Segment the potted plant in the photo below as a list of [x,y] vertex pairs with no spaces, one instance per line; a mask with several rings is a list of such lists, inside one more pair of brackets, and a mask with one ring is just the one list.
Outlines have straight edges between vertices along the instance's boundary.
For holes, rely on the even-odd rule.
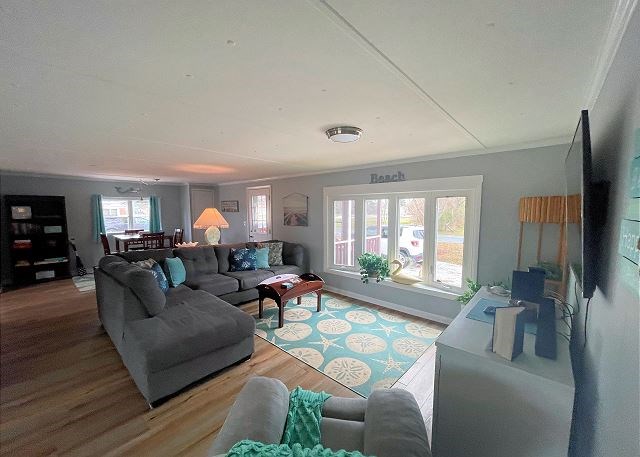
[[389,267],[387,259],[384,256],[373,253],[367,252],[361,255],[357,259],[361,269],[360,273],[362,282],[368,285],[369,279],[375,278],[376,282],[383,280],[389,276]]
[[469,278],[466,278],[467,290],[461,295],[456,299],[465,306],[483,286],[480,283]]

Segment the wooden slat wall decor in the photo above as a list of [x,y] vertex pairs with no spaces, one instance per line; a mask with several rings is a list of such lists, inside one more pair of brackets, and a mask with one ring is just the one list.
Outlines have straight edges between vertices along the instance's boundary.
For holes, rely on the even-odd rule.
[[525,222],[539,224],[537,253],[535,258],[539,264],[541,260],[541,248],[543,237],[543,224],[550,223],[560,225],[560,236],[558,242],[558,251],[555,262],[562,267],[563,274],[560,291],[564,294],[566,283],[565,266],[566,256],[566,244],[565,235],[567,223],[581,223],[581,195],[575,194],[567,196],[538,196],[522,197],[519,202],[519,214],[520,228],[517,258],[517,269],[521,268],[522,254],[523,232]]
[[581,211],[581,198],[579,194],[567,196],[547,196],[521,197],[519,205],[519,221],[529,223],[550,223],[561,224],[565,222],[565,212],[568,208],[568,214],[567,222],[572,223],[579,223]]

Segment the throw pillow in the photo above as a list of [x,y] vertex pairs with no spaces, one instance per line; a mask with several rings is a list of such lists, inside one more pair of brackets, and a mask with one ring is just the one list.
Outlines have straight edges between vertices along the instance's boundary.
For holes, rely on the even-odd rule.
[[152,267],[151,270],[161,290],[166,294],[169,288],[169,285],[166,277],[160,265],[156,262]]
[[149,259],[133,262],[132,263],[146,269],[152,269],[153,265],[157,263],[154,259],[150,258]]
[[270,242],[266,243],[269,247],[269,257],[268,262],[270,266],[279,266],[283,265],[283,259],[282,255],[283,247],[283,242]]
[[266,269],[270,267],[268,260],[269,260],[269,247],[265,247],[261,248],[257,248],[256,250],[257,258],[257,262],[256,267],[259,269]]
[[238,248],[240,249],[231,248],[230,253],[230,271],[239,271],[256,270],[257,257],[256,248]]
[[178,256],[174,258],[166,258],[164,262],[166,275],[169,282],[172,287],[175,287],[183,283],[186,279],[186,270],[182,261]]

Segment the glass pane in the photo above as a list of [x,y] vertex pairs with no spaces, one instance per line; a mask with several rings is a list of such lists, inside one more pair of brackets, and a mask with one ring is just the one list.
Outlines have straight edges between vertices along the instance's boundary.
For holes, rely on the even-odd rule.
[[388,199],[379,199],[377,200],[365,200],[365,252],[370,252],[388,257]]
[[425,198],[406,198],[404,199],[399,199],[398,242],[398,253],[397,258],[404,264],[404,268],[403,272],[413,276],[423,278],[423,256],[424,234],[424,218]]
[[445,197],[436,199],[437,223],[436,248],[436,266],[435,281],[456,287],[462,287],[463,279],[462,275],[463,265],[464,239],[465,213],[466,197]]
[[355,200],[334,201],[333,219],[334,227],[334,265],[355,266]]
[[103,199],[102,206],[105,228],[107,233],[122,232],[129,228],[129,204],[128,200],[120,199]]
[[138,229],[149,230],[150,210],[149,199],[143,199],[141,200],[131,200],[132,208],[132,213],[133,219],[131,229]]
[[267,195],[252,195],[251,198],[251,222],[252,224],[251,231],[257,233],[264,234],[268,234],[267,213]]

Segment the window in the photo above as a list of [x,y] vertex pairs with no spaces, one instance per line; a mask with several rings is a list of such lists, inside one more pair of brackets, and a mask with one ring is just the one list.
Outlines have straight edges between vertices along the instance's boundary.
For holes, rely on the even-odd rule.
[[136,229],[149,230],[150,212],[149,199],[131,198],[103,198],[102,203],[102,210],[104,219],[105,227],[107,233],[120,233],[130,229]]
[[357,259],[363,252],[371,252],[385,256],[390,260],[398,259],[403,264],[403,272],[420,279],[422,285],[458,292],[462,290],[465,277],[476,279],[482,177],[478,176],[460,177],[350,186],[328,187],[324,189],[325,204],[325,269],[344,274],[357,274],[359,270]]

